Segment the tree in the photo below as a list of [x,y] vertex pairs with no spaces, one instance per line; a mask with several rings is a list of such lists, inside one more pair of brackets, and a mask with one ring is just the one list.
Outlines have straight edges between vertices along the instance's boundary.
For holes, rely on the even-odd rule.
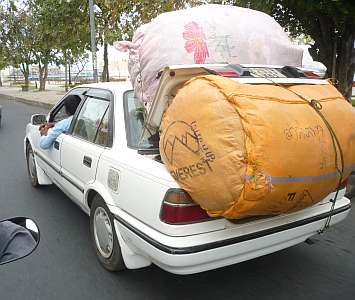
[[15,1],[9,1],[1,6],[0,14],[1,30],[0,34],[1,40],[1,48],[2,55],[6,60],[6,65],[11,65],[15,67],[19,67],[25,79],[25,86],[29,86],[29,68],[33,61],[33,27],[32,16],[25,1],[19,3]]
[[327,68],[327,72],[326,76],[334,78],[339,82],[337,86],[344,96],[350,99],[355,68],[355,51],[354,47],[355,33],[355,2],[346,0],[335,0],[331,1],[319,0],[310,1],[302,0],[252,0],[248,1],[238,0],[230,1],[211,1],[225,4],[229,4],[247,7],[265,12],[271,15],[287,30],[295,37],[303,34],[312,38],[314,44],[310,50],[311,54],[315,60],[322,62]]
[[0,87],[2,87],[3,86],[2,81],[1,74],[1,70],[2,70],[8,66],[8,63],[5,56],[4,55],[1,48],[0,49]]
[[[6,57],[5,54],[5,49],[1,42],[0,41],[0,86],[2,86],[1,74],[1,70],[2,70],[9,66],[9,62]],[[1,41],[1,37],[0,40]]]
[[48,72],[48,66],[50,63],[70,65],[77,58],[81,56],[89,46],[89,32],[88,9],[87,1],[83,0],[32,0],[30,6],[35,19],[36,29],[35,53],[36,61],[39,65],[40,79],[40,90],[44,90]]
[[88,58],[89,58],[88,54],[85,54],[81,56],[75,59],[77,60],[74,61],[75,67],[76,65],[77,72],[74,78],[74,84],[78,79],[80,74],[84,69],[86,66],[88,62]]
[[287,29],[294,35],[301,33],[307,34],[314,40],[314,44],[311,49],[311,53],[314,59],[322,62],[327,68],[327,76],[336,78],[338,82],[337,86],[344,96],[350,99],[355,67],[355,50],[354,46],[355,36],[355,2],[351,1],[343,0],[326,1],[322,0],[313,1],[299,0],[280,0],[274,2],[272,13],[278,22]]

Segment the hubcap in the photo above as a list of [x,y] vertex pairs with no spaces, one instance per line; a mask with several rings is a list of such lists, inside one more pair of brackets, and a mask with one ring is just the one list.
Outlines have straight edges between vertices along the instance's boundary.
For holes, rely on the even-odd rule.
[[34,178],[36,174],[36,168],[34,155],[32,150],[30,150],[29,153],[28,163],[29,171],[31,178]]
[[108,215],[105,210],[101,207],[97,207],[94,214],[94,234],[96,246],[100,253],[104,258],[108,258],[111,256],[113,249],[113,231],[112,227],[111,222]]

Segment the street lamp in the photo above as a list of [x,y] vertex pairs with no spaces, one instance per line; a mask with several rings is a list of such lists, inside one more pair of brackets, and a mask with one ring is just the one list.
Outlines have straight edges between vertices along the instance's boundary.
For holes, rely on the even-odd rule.
[[98,81],[97,63],[96,46],[96,37],[95,28],[94,9],[94,5],[93,0],[89,0],[89,5],[90,23],[91,43],[92,60],[93,68],[93,74],[94,82],[97,83]]

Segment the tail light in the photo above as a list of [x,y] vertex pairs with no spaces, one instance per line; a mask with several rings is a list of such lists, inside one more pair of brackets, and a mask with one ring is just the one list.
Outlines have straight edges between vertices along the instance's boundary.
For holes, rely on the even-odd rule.
[[188,193],[181,189],[169,189],[166,194],[163,201],[160,214],[160,217],[163,222],[170,224],[183,224],[203,221],[211,218],[209,216],[198,204],[194,203]]

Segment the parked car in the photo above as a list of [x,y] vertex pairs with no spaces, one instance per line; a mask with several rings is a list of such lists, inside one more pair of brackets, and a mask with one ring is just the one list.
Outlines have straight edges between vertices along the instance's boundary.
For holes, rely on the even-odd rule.
[[[90,230],[93,245],[99,260],[105,268],[112,271],[145,267],[153,263],[170,272],[178,274],[191,274],[221,267],[247,260],[286,248],[302,242],[321,231],[330,216],[330,226],[344,219],[350,211],[350,202],[344,195],[345,189],[340,189],[335,205],[332,210],[333,192],[316,205],[297,212],[275,216],[234,221],[221,218],[210,218],[199,206],[192,202],[187,193],[181,189],[165,167],[159,155],[157,130],[167,101],[172,98],[178,86],[193,76],[210,73],[213,68],[218,68],[213,73],[223,74],[224,65],[212,66],[192,65],[188,66],[172,66],[164,70],[156,98],[147,117],[142,103],[136,99],[130,83],[102,83],[83,85],[72,89],[68,94],[80,95],[82,101],[73,118],[69,132],[59,136],[50,150],[44,150],[39,147],[39,124],[46,120],[54,123],[64,118],[63,99],[46,115],[32,115],[31,123],[27,125],[24,146],[25,155],[31,182],[34,187],[54,183],[90,216]],[[234,79],[240,82],[255,83],[271,83],[261,74],[270,75],[278,84],[289,83],[329,84],[325,80],[305,78],[285,78],[290,68],[275,67],[241,66],[247,76]]]

